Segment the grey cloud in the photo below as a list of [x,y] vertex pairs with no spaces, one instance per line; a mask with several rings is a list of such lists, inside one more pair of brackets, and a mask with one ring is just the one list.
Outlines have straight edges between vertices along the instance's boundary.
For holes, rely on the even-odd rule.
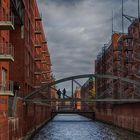
[[[57,79],[78,74],[82,74],[94,72],[94,62],[98,53],[100,51],[104,44],[108,42],[111,38],[111,22],[112,10],[114,10],[114,29],[121,32],[121,0],[47,0],[46,5],[38,0],[39,6],[41,11],[42,9],[43,17],[43,22],[47,36],[48,44],[53,66],[53,71]],[[137,0],[124,0],[125,4],[125,13],[130,14],[137,17],[137,10],[136,12],[137,4]],[[131,24],[127,22],[128,23],[124,25]]]
[[53,3],[59,5],[65,5],[69,6],[70,5],[74,5],[83,1],[84,0],[47,0],[48,5],[49,3]]

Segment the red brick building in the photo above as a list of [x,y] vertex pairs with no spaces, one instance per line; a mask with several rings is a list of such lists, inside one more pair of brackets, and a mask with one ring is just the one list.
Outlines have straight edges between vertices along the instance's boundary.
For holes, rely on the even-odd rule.
[[[120,71],[119,67],[121,66],[119,59],[120,61],[120,51],[121,51],[119,47],[118,46],[118,40],[120,36],[121,35],[117,33],[113,33],[111,41],[107,44],[106,43],[102,49],[102,51],[97,57],[97,59],[95,63],[95,73],[98,74],[104,74],[120,76]],[[113,81],[113,79],[106,79],[98,78],[96,82],[96,90],[97,96],[99,99],[101,95],[108,97],[109,96],[110,98],[116,95],[113,94],[113,87],[115,84],[115,88],[119,88],[119,84],[118,81],[117,81]],[[116,82],[117,82],[117,86],[116,83]],[[104,95],[103,94],[104,91]]]
[[[138,81],[139,81],[140,77],[139,76],[139,67],[140,63],[139,58],[139,52],[140,50],[138,46],[139,46],[139,32],[138,25],[140,24],[137,19],[129,26],[128,30],[128,34],[125,34],[115,33],[112,35],[112,39],[110,43],[104,46],[103,49],[102,53],[99,54],[95,63],[95,73],[98,74],[106,74],[113,75],[121,77],[124,77]],[[131,98],[135,98],[135,97],[139,98],[139,94],[138,87],[132,84],[128,83],[118,80],[109,79],[105,79],[99,78],[101,79],[97,79],[96,88],[97,96],[100,97],[100,94],[109,98],[126,98],[124,99]]]
[[10,41],[14,44],[15,50],[15,61],[10,66],[10,79],[14,81],[17,81],[20,85],[20,89],[19,94],[24,94],[21,96],[25,96],[26,94],[34,89],[39,88],[43,83],[47,83],[50,82],[51,78],[51,68],[50,55],[49,55],[47,43],[46,38],[44,34],[42,23],[42,18],[38,10],[36,1],[34,0],[32,1],[23,1],[23,5],[24,15],[23,23],[19,21],[19,23],[15,24],[15,30],[11,31],[10,34]]
[[[125,77],[139,82],[140,80],[139,74],[140,74],[139,68],[140,64],[140,59],[139,55],[140,53],[139,42],[140,38],[139,33],[140,29],[139,27],[140,23],[138,19],[135,19],[132,23],[128,28],[128,32],[127,34],[121,33],[114,33],[111,38],[111,42],[104,46],[102,52],[98,55],[96,60],[95,63],[95,73],[98,74],[106,74],[113,75],[121,77]],[[99,102],[101,103],[96,103],[96,118],[103,121],[112,123],[118,126],[129,129],[130,130],[140,132],[140,124],[139,115],[140,117],[139,110],[140,104],[138,103],[119,103],[110,102],[112,103]],[[107,79],[98,78],[96,81],[96,92],[97,98],[101,98],[130,99],[136,98],[139,99],[140,97],[140,91],[138,86],[125,82],[119,80]],[[127,125],[130,124],[132,125]]]
[[13,82],[11,81],[10,83],[9,78],[9,69],[10,63],[13,63],[14,59],[14,50],[13,46],[10,41],[10,31],[8,30],[13,30],[14,28],[13,20],[11,16],[10,7],[10,0],[4,1],[1,0],[0,3],[0,139],[2,140],[9,139],[8,131],[8,104],[7,106],[8,100],[8,96],[13,94],[12,88],[13,86]]
[[[77,98],[81,99],[81,91],[80,87],[76,87],[74,97]],[[76,101],[75,105],[75,109],[81,110],[81,102],[80,101]]]
[[[24,97],[30,92],[42,86],[42,85],[53,81],[51,70],[51,62],[48,47],[44,30],[42,24],[42,18],[39,12],[36,0],[0,0],[0,140],[7,140],[9,139],[14,140],[26,136],[27,132],[33,129],[38,126],[50,117],[50,113],[51,107],[43,104],[33,104],[35,103],[24,104],[22,101],[22,97]],[[14,97],[8,97],[14,94],[15,85],[19,87],[16,100],[13,100]],[[50,97],[49,93],[40,93]],[[54,95],[55,90],[50,90]],[[13,101],[17,101],[14,105]],[[9,107],[7,106],[9,102]]]

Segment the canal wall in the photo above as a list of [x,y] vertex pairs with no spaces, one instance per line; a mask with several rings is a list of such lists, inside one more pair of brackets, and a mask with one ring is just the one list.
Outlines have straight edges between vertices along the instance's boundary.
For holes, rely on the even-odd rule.
[[1,139],[4,140],[19,140],[17,139],[23,140],[21,139],[25,140],[29,138],[34,132],[50,119],[51,115],[51,108],[49,106],[42,104],[28,103],[24,103],[22,99],[18,98],[17,103],[17,107],[15,112],[15,116],[13,117],[9,117],[8,120],[8,127],[9,125],[8,131],[9,135],[9,139]]
[[93,113],[77,113],[80,115],[90,119],[95,120],[95,112],[91,112]]
[[117,104],[109,105],[102,107],[100,106],[98,109],[96,106],[96,119],[101,121],[109,123],[117,126],[123,128],[130,130],[134,132],[136,132],[140,133],[140,103],[125,103],[123,104]]

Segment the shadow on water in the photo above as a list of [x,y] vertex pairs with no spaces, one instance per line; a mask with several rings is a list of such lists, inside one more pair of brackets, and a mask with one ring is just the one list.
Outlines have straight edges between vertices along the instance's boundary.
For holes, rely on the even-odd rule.
[[62,114],[54,117],[55,118],[51,121],[37,134],[36,135],[33,140],[140,140],[140,135],[137,135],[128,131],[122,129],[106,124],[100,122],[92,121],[92,120],[79,115],[67,114]]
[[62,122],[60,123],[65,122],[71,123],[82,122],[92,122],[92,120],[55,120],[52,122]]

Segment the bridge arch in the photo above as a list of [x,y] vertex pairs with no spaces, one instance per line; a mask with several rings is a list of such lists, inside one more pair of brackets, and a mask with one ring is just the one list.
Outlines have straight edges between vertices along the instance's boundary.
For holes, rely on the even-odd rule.
[[87,78],[94,77],[95,79],[98,78],[103,78],[110,79],[119,80],[129,83],[139,86],[140,86],[140,82],[138,82],[134,80],[127,78],[117,76],[111,75],[94,74],[86,74],[82,75],[78,75],[64,78],[60,79],[48,84],[46,84],[42,86],[38,89],[30,93],[26,96],[24,98],[25,102],[26,100],[27,99],[43,90],[48,89],[46,88],[51,88],[51,86],[61,83],[68,81],[74,80],[77,79]]
[[140,82],[138,82],[134,80],[127,78],[116,76],[112,75],[108,75],[94,74],[86,74],[82,75],[79,75],[68,77],[61,79],[55,81],[47,85],[50,86],[51,86],[61,83],[68,81],[70,81],[76,79],[88,78],[92,77],[99,78],[103,78],[110,79],[119,80],[133,84],[138,85],[140,86]]

